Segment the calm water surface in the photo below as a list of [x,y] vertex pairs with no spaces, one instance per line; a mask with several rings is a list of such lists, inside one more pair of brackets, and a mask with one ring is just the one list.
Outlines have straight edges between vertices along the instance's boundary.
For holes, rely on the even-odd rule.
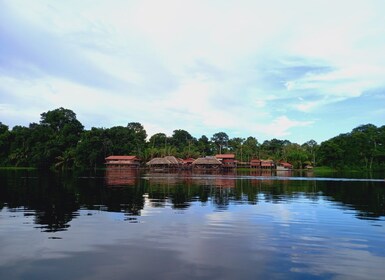
[[132,171],[74,175],[39,174],[34,171],[0,171],[0,279],[383,279],[385,272],[385,179],[374,179],[364,175],[352,179],[315,177],[311,174],[276,174],[272,177],[268,174],[198,174],[194,173],[158,174]]

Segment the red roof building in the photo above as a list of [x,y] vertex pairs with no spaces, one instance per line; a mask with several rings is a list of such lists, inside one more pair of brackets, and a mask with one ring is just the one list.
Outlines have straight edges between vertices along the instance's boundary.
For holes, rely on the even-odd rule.
[[291,170],[293,167],[293,165],[287,162],[279,162],[277,165],[277,170]]
[[274,164],[273,160],[261,160],[261,168],[264,169],[270,169],[274,168],[275,165]]
[[273,169],[275,165],[273,160],[268,160],[252,159],[250,162],[250,166],[251,168],[262,169]]
[[252,159],[250,162],[250,168],[261,168],[261,160],[259,159]]
[[218,154],[215,156],[218,160],[225,159],[234,159],[235,161],[235,154]]
[[214,157],[217,159],[222,163],[222,167],[225,168],[235,168],[237,164],[237,161],[235,159],[235,154],[218,154]]
[[116,156],[113,155],[106,158],[105,157],[107,167],[139,167],[140,163],[140,159],[136,156],[124,156],[120,155]]

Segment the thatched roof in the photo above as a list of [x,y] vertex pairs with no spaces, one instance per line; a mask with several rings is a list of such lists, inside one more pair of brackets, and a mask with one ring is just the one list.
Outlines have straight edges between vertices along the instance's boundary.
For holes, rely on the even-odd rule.
[[152,159],[148,162],[145,164],[150,165],[166,165],[170,164],[170,162],[163,158],[154,158]]
[[195,165],[220,165],[222,164],[219,160],[214,157],[205,157],[203,158],[199,158],[195,160],[192,164]]
[[179,164],[179,161],[173,156],[167,156],[163,158],[167,160],[172,164]]
[[175,165],[179,164],[178,160],[173,156],[165,156],[167,157],[159,158],[154,158],[150,160],[150,161],[145,164],[149,165]]

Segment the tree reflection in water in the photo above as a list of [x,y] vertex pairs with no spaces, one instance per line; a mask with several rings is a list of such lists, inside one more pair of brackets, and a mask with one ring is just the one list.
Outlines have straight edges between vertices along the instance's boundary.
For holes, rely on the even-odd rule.
[[302,180],[275,180],[274,174],[247,174],[247,178],[240,178],[234,173],[193,173],[186,171],[172,174],[166,173],[140,173],[136,169],[129,172],[116,171],[85,176],[70,174],[54,174],[48,173],[42,174],[35,171],[0,171],[0,209],[6,207],[12,211],[23,211],[25,215],[34,215],[34,223],[44,231],[52,232],[67,230],[70,226],[70,221],[78,216],[81,209],[97,210],[124,213],[126,221],[134,222],[144,209],[147,198],[150,207],[170,208],[183,210],[189,208],[192,202],[211,203],[217,211],[226,211],[231,204],[255,204],[262,200],[269,203],[281,203],[303,197],[316,201],[321,198],[337,202],[343,207],[357,210],[357,217],[363,219],[377,219],[385,216],[385,192],[384,183],[365,181],[357,182]]

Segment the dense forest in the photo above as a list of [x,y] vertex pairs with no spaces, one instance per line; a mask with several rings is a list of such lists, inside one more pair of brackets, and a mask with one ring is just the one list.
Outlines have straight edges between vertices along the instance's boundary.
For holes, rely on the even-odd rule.
[[346,168],[353,168],[365,170],[385,169],[385,126],[377,127],[372,124],[361,125],[355,128],[349,133],[341,134],[319,144],[312,139],[301,145],[285,140],[273,139],[259,143],[256,137],[250,136],[246,138],[235,137],[231,138],[224,132],[218,132],[209,137],[203,135],[199,138],[193,137],[188,131],[181,129],[175,129],[170,137],[161,132],[153,135],[148,139],[146,131],[139,122],[130,122],[125,126],[116,126],[109,128],[93,128],[86,130],[73,111],[63,108],[59,108],[41,114],[41,119],[39,123],[31,123],[29,127],[15,126],[10,130],[8,126],[0,122],[0,166],[34,167],[46,169],[88,168],[103,167],[106,155],[137,155],[145,162],[154,157],[173,155],[180,158],[196,157],[214,155],[220,153],[234,153],[239,161],[247,162],[253,158],[270,159],[277,161],[287,161],[293,164],[295,168],[302,168],[306,165],[319,166],[328,166],[339,169]]

